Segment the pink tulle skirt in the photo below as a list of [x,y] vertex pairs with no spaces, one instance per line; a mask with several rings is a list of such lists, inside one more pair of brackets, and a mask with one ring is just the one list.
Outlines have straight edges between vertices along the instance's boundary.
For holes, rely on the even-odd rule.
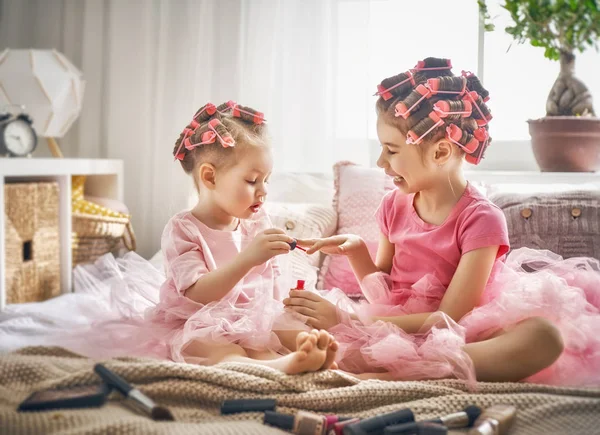
[[[565,348],[558,360],[550,367],[526,380],[532,382],[561,385],[600,385],[600,262],[589,258],[564,259],[548,251],[538,251],[524,248],[512,252],[504,263],[498,262],[482,298],[481,304],[457,323],[437,310],[446,290],[434,276],[428,274],[408,289],[390,289],[389,277],[381,273],[368,275],[360,285],[367,301],[355,303],[337,289],[324,296],[336,304],[342,322],[331,330],[340,343],[338,362],[340,368],[354,373],[375,372],[387,372],[396,379],[405,380],[455,377],[474,383],[475,377],[472,362],[463,349],[466,343],[483,340],[528,318],[543,317],[552,322],[560,331]],[[368,321],[373,316],[396,316],[424,312],[433,312],[419,333],[409,335],[390,323]],[[352,319],[347,312],[357,316]]]
[[289,352],[281,343],[274,331],[285,330],[305,330],[310,328],[291,314],[284,311],[282,302],[273,297],[274,282],[254,276],[249,280],[244,279],[220,301],[202,305],[176,294],[161,298],[161,286],[166,280],[164,273],[136,254],[130,253],[118,259],[110,255],[103,256],[93,265],[74,269],[74,293],[64,295],[36,304],[9,305],[0,315],[0,352],[33,345],[60,346],[94,359],[102,359],[124,356],[139,356],[202,364],[206,362],[206,357],[196,352],[187,352],[193,342],[201,347],[236,344],[246,349],[270,351],[281,354]]

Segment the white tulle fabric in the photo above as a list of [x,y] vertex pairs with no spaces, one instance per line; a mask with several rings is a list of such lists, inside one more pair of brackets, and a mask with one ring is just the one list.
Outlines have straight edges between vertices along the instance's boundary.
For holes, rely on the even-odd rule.
[[[95,264],[74,268],[75,293],[64,295],[42,303],[9,306],[0,316],[0,338],[2,351],[30,345],[58,345],[93,358],[106,358],[118,356],[147,356],[201,364],[206,363],[206,357],[187,350],[192,342],[201,346],[236,344],[246,349],[269,350],[282,354],[289,352],[281,343],[274,331],[283,330],[307,330],[308,326],[283,309],[282,301],[292,284],[288,277],[289,262],[275,258],[253,269],[230,291],[220,300],[205,304],[195,302],[185,296],[184,291],[205,273],[232,259],[235,254],[245,248],[257,234],[270,226],[268,219],[263,216],[242,225],[239,231],[230,233],[206,231],[188,215],[167,225],[163,242],[166,261],[166,275],[134,252],[117,259],[110,255],[103,256]],[[222,253],[217,250],[226,245],[237,252]]]

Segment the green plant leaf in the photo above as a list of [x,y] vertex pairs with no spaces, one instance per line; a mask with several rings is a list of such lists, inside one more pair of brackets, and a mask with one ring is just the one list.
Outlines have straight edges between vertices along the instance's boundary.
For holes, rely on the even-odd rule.
[[[544,48],[544,55],[549,59],[556,60],[560,58],[560,50],[583,52],[588,49],[593,47],[597,49],[600,38],[600,15],[599,0],[503,0],[500,4],[510,15],[512,23],[505,27],[505,32],[510,35],[519,43],[529,42],[532,46]],[[487,32],[494,29],[485,0],[478,0],[480,15],[484,20],[484,27]]]

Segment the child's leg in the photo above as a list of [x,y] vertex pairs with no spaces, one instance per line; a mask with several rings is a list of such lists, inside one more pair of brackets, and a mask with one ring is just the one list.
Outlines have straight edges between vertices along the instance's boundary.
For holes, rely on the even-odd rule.
[[[279,330],[273,332],[277,335],[283,346],[293,352],[297,350],[297,339],[299,334],[305,331],[295,330]],[[338,348],[338,342],[332,339],[327,349],[327,355],[324,363],[321,369],[337,369],[337,365],[334,361]]]
[[[558,330],[552,323],[542,318],[534,317],[523,321],[506,331],[501,331],[482,341],[468,344],[463,348],[473,361],[477,380],[487,382],[516,382],[524,379],[551,365],[561,355],[563,348],[562,339]],[[360,379],[399,380],[393,374],[387,372],[383,373],[372,373],[350,374]]]
[[[212,346],[199,342],[191,342],[185,349],[185,354],[192,360],[202,358],[207,366],[227,361],[253,363],[274,368],[288,374],[295,374],[320,370],[327,358],[327,350],[330,346],[333,339],[326,331],[318,331],[314,330],[309,333],[303,332],[297,335],[296,350],[288,355],[272,358],[273,354],[262,352],[249,352],[237,345],[233,344],[217,346]],[[251,355],[258,357],[254,359]]]
[[535,317],[522,321],[509,330],[503,331],[484,341],[467,344],[464,349],[473,361],[477,380],[492,382],[514,382],[522,380],[549,366],[559,357],[563,350],[563,343],[558,329],[550,322],[543,318]]

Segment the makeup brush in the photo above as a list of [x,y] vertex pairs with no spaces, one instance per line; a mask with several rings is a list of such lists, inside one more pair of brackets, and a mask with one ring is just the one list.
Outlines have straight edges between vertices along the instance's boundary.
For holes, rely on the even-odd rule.
[[94,370],[102,379],[105,383],[114,388],[124,395],[128,402],[132,404],[135,408],[148,415],[154,420],[173,421],[175,420],[172,414],[167,408],[157,405],[151,399],[136,388],[129,384],[122,378],[112,371],[99,363],[94,366]]

